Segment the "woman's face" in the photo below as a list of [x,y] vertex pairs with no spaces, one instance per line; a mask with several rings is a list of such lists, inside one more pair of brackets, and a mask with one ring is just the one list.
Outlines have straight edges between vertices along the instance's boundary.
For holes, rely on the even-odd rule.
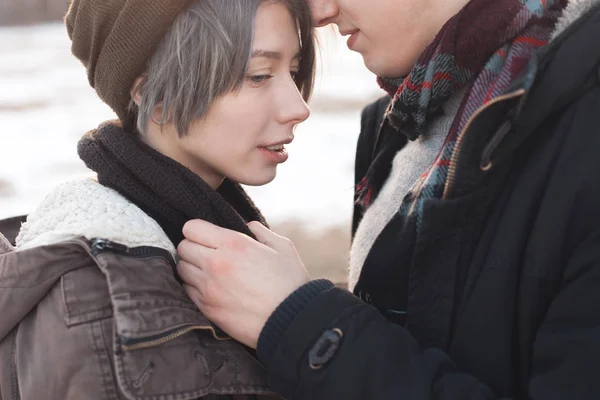
[[308,0],[313,20],[316,26],[324,26],[332,23],[337,25],[341,34],[348,37],[348,47],[362,55],[366,67],[378,76],[389,77],[400,77],[408,74],[421,54],[445,23],[470,0]]
[[[275,179],[277,166],[289,157],[284,146],[293,140],[295,125],[307,119],[310,112],[295,83],[294,76],[299,67],[298,55],[300,50],[298,31],[295,22],[286,6],[279,2],[264,1],[257,11],[252,53],[245,79],[240,89],[222,96],[213,103],[205,116],[191,124],[186,136],[179,138],[174,127],[166,125],[160,133],[160,127],[149,127],[149,144],[193,171],[215,189],[226,177],[236,182],[248,185],[263,185]],[[153,133],[158,128],[160,137]]]

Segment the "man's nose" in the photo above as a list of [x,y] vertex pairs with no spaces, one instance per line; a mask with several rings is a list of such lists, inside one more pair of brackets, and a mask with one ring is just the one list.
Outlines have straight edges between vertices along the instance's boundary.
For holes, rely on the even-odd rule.
[[328,25],[333,22],[334,18],[339,14],[339,6],[337,0],[308,0],[309,5],[314,26],[321,27]]

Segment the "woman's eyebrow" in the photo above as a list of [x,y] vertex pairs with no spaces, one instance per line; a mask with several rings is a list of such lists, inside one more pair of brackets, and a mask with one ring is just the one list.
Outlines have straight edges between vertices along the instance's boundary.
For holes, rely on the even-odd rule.
[[[281,60],[283,57],[282,53],[277,51],[270,51],[261,49],[257,49],[252,52],[251,58],[256,58],[260,57],[277,60]],[[300,50],[293,58],[294,59],[299,59],[301,54]]]

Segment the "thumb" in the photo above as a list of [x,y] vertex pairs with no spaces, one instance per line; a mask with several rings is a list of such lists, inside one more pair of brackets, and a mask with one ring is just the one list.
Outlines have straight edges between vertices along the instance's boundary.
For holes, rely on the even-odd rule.
[[247,224],[248,227],[255,236],[259,242],[279,252],[284,253],[295,252],[295,248],[292,242],[288,239],[270,230],[258,221],[252,221]]

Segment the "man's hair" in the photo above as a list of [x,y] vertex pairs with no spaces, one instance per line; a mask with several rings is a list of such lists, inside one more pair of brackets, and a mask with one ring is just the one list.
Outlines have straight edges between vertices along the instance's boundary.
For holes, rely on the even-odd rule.
[[[271,0],[200,0],[194,2],[180,14],[150,60],[141,81],[135,90],[139,92],[141,99],[139,107],[133,102],[129,105],[137,114],[137,129],[144,135],[155,106],[162,105],[161,122],[172,120],[180,137],[185,135],[192,121],[203,117],[215,99],[233,90],[239,89],[244,81],[251,54],[255,20],[258,8],[262,2]],[[286,5],[296,22],[301,46],[299,71],[295,79],[303,98],[308,101],[313,88],[315,65],[315,42],[313,28],[306,0],[274,0]]]

